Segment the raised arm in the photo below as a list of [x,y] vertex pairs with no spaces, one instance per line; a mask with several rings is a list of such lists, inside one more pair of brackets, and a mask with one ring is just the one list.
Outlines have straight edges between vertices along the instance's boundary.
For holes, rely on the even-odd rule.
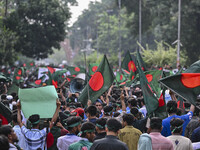
[[56,106],[57,104],[56,110],[51,120],[50,125],[49,126],[51,130],[52,126],[53,128],[54,122],[56,122],[58,115],[60,109],[61,103],[58,98],[56,101]]
[[124,99],[123,89],[122,88],[120,98],[122,107],[122,111],[126,111],[126,107]]
[[21,116],[21,103],[19,101],[17,104],[17,120],[20,127],[22,127],[23,126]]

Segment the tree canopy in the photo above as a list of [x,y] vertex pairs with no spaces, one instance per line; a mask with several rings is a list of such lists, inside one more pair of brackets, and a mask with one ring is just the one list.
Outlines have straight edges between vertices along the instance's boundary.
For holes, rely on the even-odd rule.
[[21,53],[26,56],[37,59],[42,58],[47,58],[48,54],[52,54],[53,52],[52,48],[60,48],[60,42],[63,41],[66,35],[66,23],[71,15],[69,9],[69,4],[75,4],[76,0],[69,0],[71,1],[65,0],[26,0],[28,1],[17,0],[17,6],[16,10],[11,13],[8,17],[4,19],[4,23],[6,27],[10,30],[15,32],[18,37],[17,44],[16,42],[15,49],[16,51]]

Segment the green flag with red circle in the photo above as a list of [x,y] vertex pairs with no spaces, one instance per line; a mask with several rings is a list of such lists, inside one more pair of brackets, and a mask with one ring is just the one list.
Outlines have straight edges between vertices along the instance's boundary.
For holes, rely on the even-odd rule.
[[119,83],[125,82],[126,80],[126,78],[124,74],[119,72],[116,72],[116,81]]
[[[90,79],[86,86],[84,88],[79,97],[79,101],[85,105],[86,105],[89,98],[93,102],[97,100],[99,96],[100,96],[108,89],[109,89],[113,82],[115,78],[115,77],[107,59],[106,55],[105,54],[98,68],[94,74]],[[88,95],[89,93],[89,97],[88,99]]]
[[76,66],[78,67],[67,66],[67,70],[69,71],[71,75],[76,75],[80,73],[85,73],[86,72],[84,68],[80,67]]
[[95,73],[98,68],[99,64],[97,63],[90,63],[89,66],[89,75],[91,76]]
[[18,84],[21,82],[23,82],[24,78],[23,80],[24,70],[24,68],[22,67],[18,68],[15,68],[13,78],[13,83]]
[[179,74],[167,77],[160,80],[160,83],[166,87],[171,90],[179,96],[186,100],[190,102],[191,104],[196,105],[196,101],[197,97],[200,93],[200,73],[183,73]]
[[124,69],[129,72],[131,71],[134,72],[132,73],[136,75],[137,68],[136,67],[136,62],[135,64],[136,60],[134,56],[133,58],[135,59],[132,59],[132,58],[129,51],[127,51],[121,65],[121,68]]
[[151,83],[149,83],[146,77],[146,76],[141,68],[140,64],[138,64],[138,70],[140,82],[141,87],[143,94],[145,104],[148,114],[149,115],[150,115],[154,112],[156,111],[159,106],[159,102],[156,96],[155,97],[155,93],[153,89],[152,88]]
[[166,77],[160,80],[160,83],[171,90],[179,96],[184,99],[190,102],[191,104],[196,105],[196,101],[197,97],[200,93],[200,60],[192,64],[188,69],[184,71],[184,73],[177,74],[172,76]]
[[160,96],[161,92],[161,88],[159,82],[159,81],[162,77],[162,70],[150,70],[152,71],[148,71],[144,72],[147,79],[150,84],[151,82],[151,85],[153,88],[158,98]]

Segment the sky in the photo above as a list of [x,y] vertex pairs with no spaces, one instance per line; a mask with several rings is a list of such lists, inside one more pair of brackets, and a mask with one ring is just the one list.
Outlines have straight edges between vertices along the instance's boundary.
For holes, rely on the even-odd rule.
[[[78,6],[71,6],[70,9],[72,13],[72,17],[69,22],[70,24],[70,26],[77,20],[78,16],[82,14],[82,12],[84,9],[88,9],[88,5],[90,1],[96,1],[94,0],[77,0],[78,4]],[[98,1],[102,1],[100,0],[95,0]]]

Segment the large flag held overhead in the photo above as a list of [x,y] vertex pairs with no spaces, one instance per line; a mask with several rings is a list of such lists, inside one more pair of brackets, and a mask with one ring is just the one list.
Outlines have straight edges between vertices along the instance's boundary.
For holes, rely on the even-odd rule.
[[134,57],[134,61],[132,58],[129,51],[127,51],[121,65],[121,69],[122,68],[129,72],[131,71],[136,74],[136,70],[137,70],[135,62],[136,59]]
[[190,102],[191,104],[196,105],[196,101],[197,97],[200,93],[200,61],[198,61],[194,63],[183,73],[178,74],[164,78],[160,80],[161,84],[168,88],[177,94],[177,95]]
[[[90,100],[94,102],[94,101],[98,99],[98,97],[106,91],[112,84],[115,78],[115,77],[112,70],[106,57],[106,55],[104,55],[104,57],[95,73],[91,78],[85,87],[80,95],[79,100],[81,102],[85,105],[86,105],[89,98],[90,98]],[[89,97],[88,99],[88,95],[89,93]]]
[[140,81],[141,88],[143,93],[144,101],[147,109],[148,115],[150,115],[158,108],[159,104],[157,97],[153,94],[155,93],[153,92],[151,87],[144,73],[141,68],[140,64],[138,64],[138,69]]
[[165,86],[166,87],[171,90],[179,96],[188,101],[194,105],[196,105],[196,101],[197,97],[200,93],[200,73],[183,73],[179,74],[167,77],[160,80],[161,84]]

